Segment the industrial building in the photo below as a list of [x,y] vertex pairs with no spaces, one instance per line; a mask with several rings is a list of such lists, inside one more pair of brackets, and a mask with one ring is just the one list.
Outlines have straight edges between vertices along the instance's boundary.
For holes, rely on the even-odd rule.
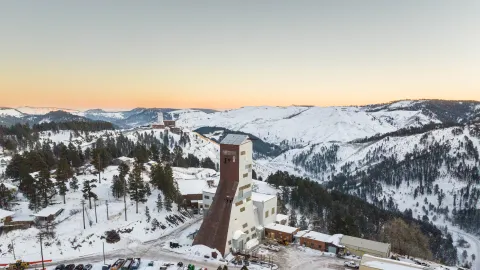
[[[267,231],[267,227],[275,225],[277,220],[276,196],[257,193],[252,192],[252,169],[253,165],[252,152],[252,142],[247,135],[229,134],[220,142],[220,180],[218,186],[204,189],[202,201],[204,212],[204,220],[194,240],[193,245],[201,244],[216,249],[225,255],[231,252],[242,252],[252,247],[252,243],[257,243]],[[292,237],[298,229],[278,224],[278,228],[272,228],[267,232],[276,234],[274,229],[281,229],[280,226],[287,227]],[[281,231],[277,231],[280,236]]]
[[358,256],[362,256],[365,254],[367,254],[384,258],[388,258],[390,256],[391,246],[390,244],[354,237],[345,235],[341,238],[340,243],[341,245],[345,246],[346,251],[347,251]]

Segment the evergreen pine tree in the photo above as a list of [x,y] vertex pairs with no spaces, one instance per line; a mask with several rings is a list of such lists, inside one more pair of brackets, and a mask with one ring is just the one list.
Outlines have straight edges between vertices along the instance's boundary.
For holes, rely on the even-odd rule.
[[123,197],[125,190],[124,181],[122,181],[118,175],[114,175],[113,177],[111,189],[112,189],[112,194],[115,198],[119,199],[119,198]]
[[151,159],[157,162],[161,161],[160,160],[160,152],[157,144],[155,143],[154,142],[151,146],[150,151],[151,155]]
[[171,160],[171,155],[170,151],[168,147],[168,145],[164,144],[161,149],[161,156],[162,162],[169,163]]
[[90,180],[85,180],[83,184],[83,188],[82,190],[84,199],[88,199],[89,201],[89,209],[92,209],[91,198],[98,199],[97,195],[91,190],[96,187],[96,180],[94,179]]
[[78,179],[75,177],[73,177],[70,182],[69,184],[71,189],[75,191],[76,192],[79,188],[78,183]]
[[159,193],[157,197],[156,205],[157,207],[157,211],[160,212],[163,208],[163,202],[161,194]]
[[183,150],[180,146],[176,145],[173,150],[173,162],[177,167],[184,166],[183,151]]
[[150,222],[151,218],[150,213],[148,206],[146,206],[145,213],[147,220],[147,222]]
[[63,198],[64,204],[66,204],[66,200],[67,184],[66,184],[69,178],[73,177],[73,172],[68,162],[67,157],[63,156],[62,156],[58,162],[56,173],[56,180],[57,186],[59,190],[59,194],[64,197]]
[[14,192],[10,190],[2,183],[0,183],[0,208],[5,209],[10,209],[10,203],[12,202],[15,197],[13,193]]
[[172,210],[172,202],[170,198],[166,197],[165,196],[165,201],[164,206],[165,204],[165,209],[169,212],[173,211]]
[[306,219],[306,215],[302,215],[300,219],[300,221],[299,226],[300,230],[307,230],[308,228],[307,220]]
[[54,185],[50,178],[50,172],[47,166],[48,165],[44,163],[45,166],[42,168],[38,174],[37,178],[36,187],[38,197],[40,197],[40,206],[43,208],[47,207],[50,203],[52,198],[56,193]]
[[297,225],[297,220],[296,211],[293,209],[291,209],[290,212],[289,220],[289,224],[288,225],[292,227],[296,227]]
[[136,202],[136,212],[138,215],[138,203],[141,202],[146,202],[146,190],[142,177],[141,172],[142,174],[142,167],[140,163],[136,162],[135,161],[134,168],[132,171],[129,176],[128,186],[129,190],[130,198]]

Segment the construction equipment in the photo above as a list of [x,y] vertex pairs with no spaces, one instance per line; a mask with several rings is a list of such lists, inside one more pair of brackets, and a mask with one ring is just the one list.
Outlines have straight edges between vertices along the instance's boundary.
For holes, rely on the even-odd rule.
[[21,260],[17,260],[16,262],[8,265],[7,270],[23,270],[29,267],[29,263]]

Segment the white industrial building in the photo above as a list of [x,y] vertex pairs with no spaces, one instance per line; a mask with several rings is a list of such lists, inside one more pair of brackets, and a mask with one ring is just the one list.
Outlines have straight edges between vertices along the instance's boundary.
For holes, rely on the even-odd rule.
[[[253,161],[252,156],[252,142],[247,135],[228,134],[220,143],[220,179],[218,187],[204,188],[202,200],[204,212],[204,220],[193,244],[200,244],[215,248],[225,255],[231,252],[243,252],[255,246],[263,236],[266,226],[277,222],[277,196],[252,192],[253,183],[252,176]],[[281,221],[285,222],[285,218],[281,217]]]

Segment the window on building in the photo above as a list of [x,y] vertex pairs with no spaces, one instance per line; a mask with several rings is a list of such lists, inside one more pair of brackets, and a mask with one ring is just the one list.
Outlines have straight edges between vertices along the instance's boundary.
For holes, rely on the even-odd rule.
[[246,242],[250,241],[250,237],[247,237]]
[[275,207],[273,207],[271,211],[272,216],[274,213],[275,215]]
[[228,242],[228,243],[230,246],[232,242],[231,241],[230,239]]
[[246,223],[241,226],[244,228],[248,227],[248,223]]
[[243,204],[243,200],[238,202],[237,201],[236,206],[242,205]]
[[244,212],[245,211],[245,207],[242,207],[240,210],[240,212]]
[[209,206],[210,205],[206,204],[205,203],[204,208],[209,208]]
[[248,231],[248,230],[244,232],[247,236],[249,232]]
[[248,173],[244,173],[246,174],[243,174],[243,178],[244,178],[248,177]]
[[252,236],[252,238],[257,238],[257,234],[255,232]]
[[208,196],[204,196],[204,199],[210,199],[210,197]]
[[245,155],[246,153],[246,151],[241,151],[241,155]]
[[251,201],[251,197],[248,197],[246,200],[247,202],[250,201]]
[[243,197],[244,193],[243,195],[243,189],[240,189],[239,191],[239,195],[237,196],[242,197]]
[[255,229],[255,227],[252,227],[251,230],[252,233]]
[[269,214],[269,212],[267,210],[265,213],[265,218],[268,218]]

